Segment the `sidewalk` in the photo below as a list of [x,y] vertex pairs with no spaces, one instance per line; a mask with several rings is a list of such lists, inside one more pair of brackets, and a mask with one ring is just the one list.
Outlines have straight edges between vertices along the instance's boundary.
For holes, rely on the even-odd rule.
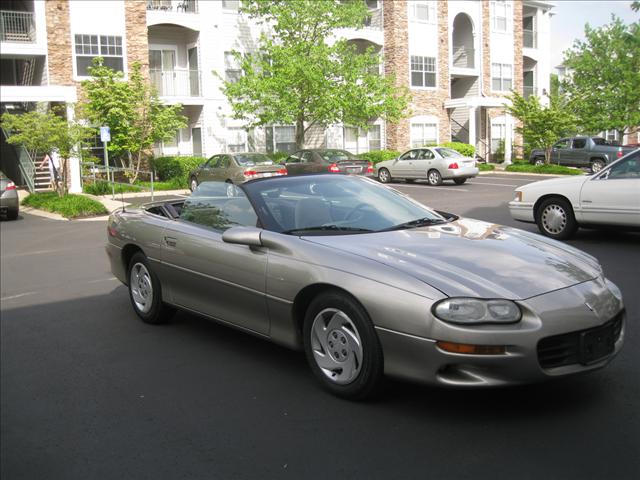
[[[111,212],[119,208],[122,208],[123,200],[150,197],[150,191],[145,191],[143,192],[138,192],[116,193],[114,198],[111,194],[98,196],[83,193],[81,194],[93,199],[103,204],[108,211]],[[170,190],[154,191],[154,197],[163,196],[180,196],[189,195],[191,192],[187,189],[180,189],[178,190]]]

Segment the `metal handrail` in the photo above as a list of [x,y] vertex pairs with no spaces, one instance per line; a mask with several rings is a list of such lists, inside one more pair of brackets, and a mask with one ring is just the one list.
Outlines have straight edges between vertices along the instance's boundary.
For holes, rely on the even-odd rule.
[[[18,167],[25,183],[30,193],[35,192],[35,183],[36,165],[26,148],[20,144],[12,144],[16,152],[18,160]],[[6,140],[10,137],[10,132],[2,128]]]
[[364,22],[363,28],[366,28],[378,30],[383,30],[383,23],[382,8],[373,9],[369,10],[368,14]]
[[121,182],[115,181],[115,173],[135,173],[135,170],[130,168],[115,167],[109,166],[108,169],[105,165],[97,164],[93,162],[83,162],[82,169],[81,178],[83,182],[90,179],[94,184],[98,182],[104,182],[111,185],[112,195],[112,199],[115,199],[115,185],[121,185],[136,188],[144,191],[149,190],[152,202],[154,199],[154,186],[155,176],[153,171],[139,170],[136,172],[139,174],[148,174],[150,178],[150,187],[126,182]]
[[532,95],[535,95],[537,90],[538,89],[534,86],[529,86],[525,85],[524,87],[523,85],[523,95],[525,99]]
[[153,69],[149,71],[151,83],[156,87],[159,96],[173,96],[198,97],[202,95],[201,91],[200,70],[163,70]]
[[[484,140],[476,138],[476,143],[481,143],[484,147],[485,152],[489,152],[491,151],[488,145]],[[469,129],[463,125],[461,124],[453,118],[449,119],[461,128],[461,129],[466,131],[468,135]],[[475,156],[479,158],[483,161],[485,160],[482,156],[478,155],[476,145],[472,145],[476,151],[475,153],[474,151]]]
[[523,29],[523,47],[528,48],[537,48],[537,38],[536,31],[532,29]]
[[198,13],[198,4],[197,0],[148,0],[146,10],[172,12],[175,10],[176,12],[193,13]]
[[0,13],[0,40],[3,42],[34,43],[36,40],[36,32],[34,16],[34,12],[26,12],[3,10]]

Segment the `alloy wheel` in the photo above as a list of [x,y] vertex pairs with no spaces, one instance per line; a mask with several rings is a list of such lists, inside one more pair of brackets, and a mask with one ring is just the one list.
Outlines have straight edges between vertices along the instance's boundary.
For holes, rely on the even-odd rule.
[[129,286],[134,303],[138,310],[143,313],[147,313],[151,310],[153,303],[153,286],[150,274],[145,265],[141,263],[135,263],[131,269],[130,282]]

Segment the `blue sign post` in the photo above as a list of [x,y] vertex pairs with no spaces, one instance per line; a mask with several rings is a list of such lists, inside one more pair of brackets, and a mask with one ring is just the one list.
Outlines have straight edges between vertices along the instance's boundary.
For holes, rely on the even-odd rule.
[[100,126],[100,138],[103,143],[104,151],[104,157],[105,169],[107,177],[108,182],[112,183],[112,197],[116,196],[115,195],[115,191],[113,183],[111,181],[109,173],[108,154],[107,145],[110,140],[110,128],[107,126]]

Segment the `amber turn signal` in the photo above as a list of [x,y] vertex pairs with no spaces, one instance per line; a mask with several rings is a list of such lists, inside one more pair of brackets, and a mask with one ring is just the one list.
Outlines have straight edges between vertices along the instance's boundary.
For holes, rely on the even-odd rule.
[[437,347],[444,351],[454,353],[462,354],[485,355],[500,355],[505,354],[505,346],[476,345],[453,343],[453,342],[437,341],[436,343]]

